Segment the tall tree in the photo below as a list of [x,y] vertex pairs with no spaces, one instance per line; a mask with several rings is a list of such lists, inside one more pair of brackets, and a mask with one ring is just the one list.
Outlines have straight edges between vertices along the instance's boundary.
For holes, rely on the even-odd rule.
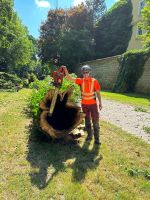
[[[57,9],[55,10],[50,10],[48,14],[47,20],[42,24],[41,29],[40,28],[41,32],[39,43],[40,52],[39,55],[43,63],[48,63],[52,61],[50,60],[58,54],[56,53],[59,53],[61,57],[60,61],[64,64],[68,64],[72,65],[77,63],[85,58],[85,54],[90,51],[88,50],[87,52],[87,45],[89,48],[90,41],[89,34],[90,32],[86,30],[89,29],[89,15],[86,8],[83,4],[80,5],[75,7],[68,10]],[[73,56],[71,58],[71,51]],[[83,47],[84,45],[85,49]]]
[[73,71],[74,71],[78,64],[83,61],[88,60],[91,55],[91,50],[90,45],[91,47],[90,38],[90,32],[87,30],[71,30],[64,33],[62,38],[59,44],[61,46],[60,57],[60,62],[65,64]]
[[9,29],[11,24],[11,20],[13,15],[13,10],[12,8],[13,4],[12,0],[0,0],[0,62],[1,70],[5,70],[4,71],[8,69],[7,59],[6,58],[7,48],[8,48],[10,43],[13,38],[13,34],[10,33]]
[[105,13],[107,9],[106,7],[105,0],[86,0],[86,4],[91,15],[92,20],[94,24],[99,20],[100,20],[100,19]]
[[100,20],[105,13],[106,13],[107,9],[106,5],[105,0],[85,0],[90,19],[90,24],[89,22],[91,37],[91,49],[93,53],[93,57],[92,55],[91,59],[95,59],[96,57],[96,40],[95,35],[96,25]]
[[9,71],[14,71],[18,68],[22,66],[27,65],[30,63],[32,57],[33,51],[33,47],[32,42],[33,41],[29,40],[27,28],[24,26],[22,24],[16,13],[13,10],[13,1],[11,0],[0,0],[0,63],[2,70]]
[[47,63],[51,61],[51,58],[55,56],[59,50],[58,47],[58,41],[61,35],[61,32],[66,28],[65,19],[66,21],[65,11],[62,9],[57,9],[55,10],[50,10],[47,17],[47,20],[41,25],[40,30],[39,49],[40,49],[39,54],[39,56],[43,63]]
[[130,40],[132,32],[132,24],[131,26],[132,18],[132,7],[131,0],[121,0],[117,2],[116,2],[112,8],[106,13],[98,23],[97,25],[96,32],[96,48],[97,58],[109,57],[110,56],[119,55],[125,52],[128,46],[128,44]]
[[68,28],[71,29],[75,30],[88,29],[90,28],[90,15],[89,15],[87,7],[83,4],[83,3],[79,5],[72,8],[67,11],[67,20],[66,18]]

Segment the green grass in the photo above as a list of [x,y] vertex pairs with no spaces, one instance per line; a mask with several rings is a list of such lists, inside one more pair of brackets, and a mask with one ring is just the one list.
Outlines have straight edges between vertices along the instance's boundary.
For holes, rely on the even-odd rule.
[[150,134],[150,127],[144,126],[143,129],[147,134]]
[[4,92],[0,93],[0,128],[1,126],[0,135],[0,199],[22,200],[30,200],[34,199],[43,200],[51,199],[62,200],[106,200],[145,200],[150,199],[150,181],[148,180],[150,169],[149,150],[150,146],[139,139],[124,132],[120,129],[106,122],[101,122],[101,136],[102,144],[101,148],[93,146],[93,141],[89,144],[85,143],[85,137],[81,138],[79,144],[66,144],[62,142],[49,141],[35,129],[31,125],[32,120],[25,112],[28,103],[27,98],[31,95],[31,90],[22,90],[17,93]]
[[150,96],[143,95],[137,94],[122,94],[109,92],[103,91],[101,92],[102,98],[103,98],[111,100],[115,100],[120,102],[122,103],[129,104],[134,106],[138,106],[146,109],[150,109]]
[[133,109],[137,112],[147,112],[147,109],[146,109],[142,107],[138,107],[140,106],[134,108],[136,109]]

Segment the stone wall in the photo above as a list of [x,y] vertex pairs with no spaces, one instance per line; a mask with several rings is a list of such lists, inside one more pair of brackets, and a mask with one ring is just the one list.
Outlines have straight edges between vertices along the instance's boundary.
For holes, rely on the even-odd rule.
[[89,64],[92,68],[92,76],[96,78],[99,82],[101,85],[102,89],[107,89],[111,90],[113,87],[116,81],[119,71],[120,67],[119,66],[118,60],[118,56],[113,56],[115,57],[111,57],[89,61],[83,64]]
[[[117,79],[117,78],[120,68],[118,60],[119,56],[116,56],[107,58],[101,59],[99,59],[91,61],[89,61],[83,64],[89,64],[92,68],[92,76],[96,78],[99,82],[101,85],[102,89],[112,90],[113,87]],[[150,57],[145,64],[144,69],[144,71],[141,77],[137,83],[135,88],[135,92],[140,93],[146,94],[150,94]]]

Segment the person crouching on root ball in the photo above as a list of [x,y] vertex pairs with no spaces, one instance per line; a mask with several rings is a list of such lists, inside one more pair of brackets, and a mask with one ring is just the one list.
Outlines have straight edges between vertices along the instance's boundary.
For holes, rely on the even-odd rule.
[[[67,69],[65,65],[64,67],[63,65],[66,76],[67,79],[79,85],[80,86],[82,99],[81,103],[82,109],[85,114],[85,127],[87,131],[87,136],[86,141],[90,141],[92,139],[93,133],[91,123],[91,117],[93,125],[94,133],[95,144],[101,145],[100,138],[100,131],[99,118],[98,105],[100,110],[102,109],[102,105],[100,91],[100,85],[96,79],[91,77],[90,75],[91,71],[92,71],[90,66],[88,65],[84,65],[83,67],[82,65],[81,71],[83,75],[83,78],[72,78],[69,74]],[[96,100],[96,96],[97,96],[99,102],[99,106]]]

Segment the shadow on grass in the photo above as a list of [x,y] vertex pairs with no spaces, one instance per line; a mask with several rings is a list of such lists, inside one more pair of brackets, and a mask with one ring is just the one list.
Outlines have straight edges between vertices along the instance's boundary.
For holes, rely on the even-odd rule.
[[[98,166],[100,161],[102,157],[103,156],[99,155],[99,151],[100,147],[98,146],[93,146],[92,150],[89,150],[89,144],[84,142],[83,146],[81,146],[77,143],[66,143],[63,141],[58,140],[56,141],[48,139],[45,135],[41,133],[37,130],[36,129],[31,127],[30,130],[28,144],[27,160],[30,162],[32,169],[30,175],[32,184],[36,186],[40,189],[44,189],[49,183],[53,178],[55,176],[60,172],[66,172],[70,167],[72,170],[72,181],[76,182],[81,181],[85,178],[88,169],[94,169]],[[69,159],[73,159],[71,165],[67,165],[67,160],[71,160]]]

